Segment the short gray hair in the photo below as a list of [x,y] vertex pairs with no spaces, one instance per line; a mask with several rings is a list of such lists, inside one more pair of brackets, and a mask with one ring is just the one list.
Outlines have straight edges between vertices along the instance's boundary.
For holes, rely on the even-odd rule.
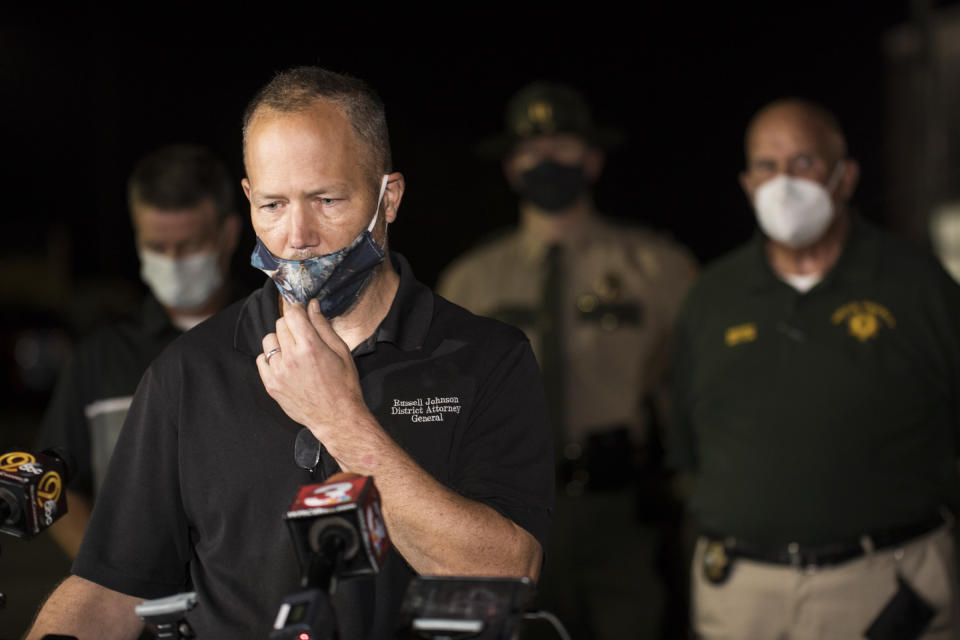
[[342,110],[352,125],[359,138],[366,146],[369,152],[364,161],[370,174],[378,182],[381,175],[392,171],[391,152],[383,102],[372,88],[361,79],[313,66],[300,66],[277,74],[268,84],[261,88],[246,107],[243,117],[243,144],[245,153],[249,126],[259,109],[268,109],[284,113],[306,111],[319,99],[327,100]]

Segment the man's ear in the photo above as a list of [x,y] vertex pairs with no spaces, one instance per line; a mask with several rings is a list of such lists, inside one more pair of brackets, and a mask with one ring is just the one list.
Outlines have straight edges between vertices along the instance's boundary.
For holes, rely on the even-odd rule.
[[403,174],[399,172],[393,172],[388,175],[386,188],[383,195],[384,205],[384,217],[387,223],[392,223],[396,220],[398,211],[405,187],[405,180]]
[[519,189],[521,178],[521,172],[514,161],[515,155],[511,153],[505,156],[502,160],[501,164],[504,175],[508,183],[514,191],[518,191]]
[[754,186],[750,179],[748,171],[744,170],[738,174],[738,180],[743,191],[748,201],[752,203],[753,202]]
[[598,179],[602,172],[605,165],[606,157],[605,152],[600,149],[591,147],[587,152],[585,156],[583,165],[585,174],[590,183],[594,183]]
[[230,213],[224,219],[222,223],[221,234],[221,240],[224,252],[228,256],[232,256],[236,249],[240,238],[242,227],[242,217],[236,213]]
[[836,192],[837,198],[842,202],[848,201],[852,196],[858,184],[860,173],[859,163],[854,158],[844,159],[843,172],[838,184]]
[[243,178],[241,181],[242,188],[248,200],[250,200],[251,195],[250,191],[250,184],[248,178]]

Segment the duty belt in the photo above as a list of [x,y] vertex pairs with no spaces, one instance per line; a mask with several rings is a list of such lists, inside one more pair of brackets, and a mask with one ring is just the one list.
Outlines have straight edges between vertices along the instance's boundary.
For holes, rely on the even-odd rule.
[[716,536],[705,532],[704,536],[708,540],[707,553],[715,562],[718,575],[723,565],[736,558],[741,558],[773,564],[786,565],[802,568],[821,567],[840,564],[859,557],[867,553],[895,547],[931,532],[947,523],[952,523],[953,517],[948,511],[911,524],[863,535],[858,540],[820,545],[803,545],[793,542],[786,545],[772,546],[755,545],[737,538]]

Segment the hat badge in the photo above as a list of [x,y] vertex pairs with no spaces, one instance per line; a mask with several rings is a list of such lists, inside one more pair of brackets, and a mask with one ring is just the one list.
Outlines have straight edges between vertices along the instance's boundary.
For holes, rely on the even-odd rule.
[[553,132],[556,127],[554,120],[554,110],[552,104],[543,100],[538,100],[531,103],[527,109],[527,116],[528,122],[521,125],[521,127],[527,130],[520,133],[529,134],[534,129],[548,133]]

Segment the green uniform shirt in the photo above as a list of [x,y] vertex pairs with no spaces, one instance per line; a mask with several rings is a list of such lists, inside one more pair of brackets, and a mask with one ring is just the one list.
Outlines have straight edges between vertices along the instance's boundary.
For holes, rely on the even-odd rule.
[[929,518],[941,504],[956,507],[960,376],[960,289],[934,261],[866,222],[855,218],[847,245],[836,266],[813,288],[803,295],[776,277],[766,261],[762,235],[712,265],[692,288],[678,318],[673,417],[670,432],[671,455],[676,465],[695,472],[696,482],[691,508],[705,531],[763,544],[803,543],[818,544],[855,539],[860,535]]

